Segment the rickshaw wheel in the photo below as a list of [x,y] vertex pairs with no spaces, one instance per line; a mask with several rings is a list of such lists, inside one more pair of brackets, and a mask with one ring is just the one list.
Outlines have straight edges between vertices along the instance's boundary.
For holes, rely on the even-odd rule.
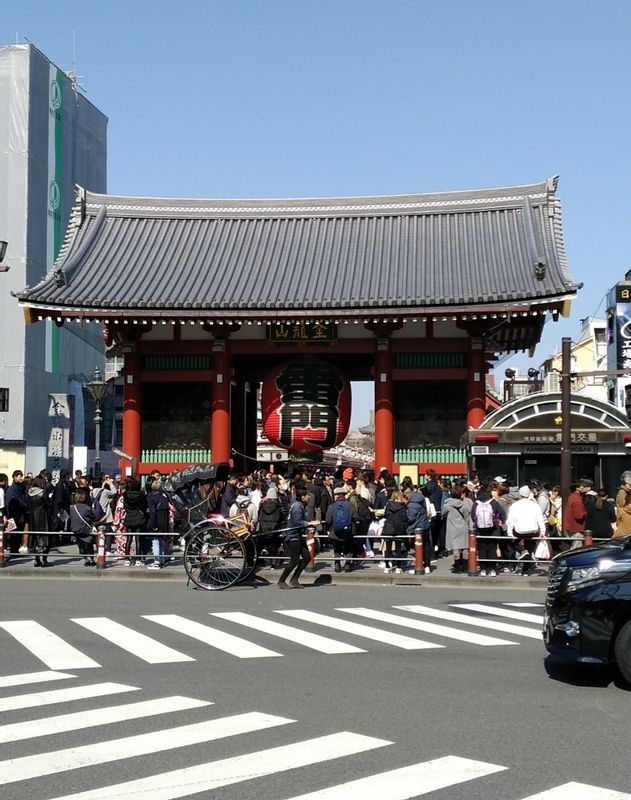
[[245,545],[241,539],[228,530],[209,523],[199,527],[190,535],[185,548],[183,559],[188,578],[201,588],[208,590],[220,590],[236,584],[241,578],[248,566]]

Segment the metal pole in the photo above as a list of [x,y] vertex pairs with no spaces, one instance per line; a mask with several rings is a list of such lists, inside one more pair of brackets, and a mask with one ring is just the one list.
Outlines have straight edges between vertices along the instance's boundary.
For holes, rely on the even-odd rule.
[[562,341],[561,386],[561,415],[562,419],[561,436],[561,494],[564,509],[570,494],[570,486],[572,479],[571,419],[571,338],[563,336]]
[[95,448],[94,469],[95,477],[99,478],[101,473],[100,464],[100,425],[102,420],[100,402],[97,400],[94,420],[95,424]]

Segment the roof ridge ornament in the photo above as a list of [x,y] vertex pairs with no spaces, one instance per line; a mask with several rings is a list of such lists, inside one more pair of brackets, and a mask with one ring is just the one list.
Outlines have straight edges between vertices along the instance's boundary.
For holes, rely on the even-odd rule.
[[556,174],[547,179],[546,184],[547,190],[550,195],[555,195],[557,188],[560,175]]

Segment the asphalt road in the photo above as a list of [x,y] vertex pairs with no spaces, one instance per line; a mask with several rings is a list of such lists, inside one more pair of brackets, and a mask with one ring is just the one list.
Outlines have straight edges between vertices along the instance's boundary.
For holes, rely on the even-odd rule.
[[[534,796],[553,800],[621,800],[631,793],[631,766],[624,750],[630,694],[611,670],[568,667],[549,660],[538,633],[544,590],[479,585],[469,588],[329,586],[281,592],[274,585],[207,593],[173,583],[38,580],[0,582],[0,798],[39,800],[58,798],[158,798],[189,796],[227,800],[266,798],[391,799],[422,796],[435,800],[520,800]],[[47,680],[22,676],[50,669],[74,676]],[[387,772],[381,781],[312,793]],[[571,781],[611,791],[604,794],[565,786]],[[62,700],[60,691],[95,695]],[[329,641],[301,639],[301,633],[320,635]],[[105,682],[119,685],[106,690],[90,688]],[[194,639],[202,630],[213,644]],[[288,626],[288,631],[268,628],[272,623]],[[328,617],[306,619],[304,611]],[[209,764],[196,772],[184,769]],[[317,648],[348,651],[324,653]]]

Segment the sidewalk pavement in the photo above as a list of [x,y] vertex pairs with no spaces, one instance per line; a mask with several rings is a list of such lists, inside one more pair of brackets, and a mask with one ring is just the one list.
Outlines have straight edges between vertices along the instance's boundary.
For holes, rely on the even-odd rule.
[[[305,571],[301,577],[303,583],[347,585],[361,584],[390,585],[407,585],[445,587],[499,586],[520,588],[535,587],[544,588],[547,584],[547,565],[540,563],[533,574],[528,576],[501,573],[494,577],[482,577],[451,573],[453,561],[450,557],[440,559],[432,563],[431,573],[417,575],[406,572],[385,574],[383,567],[379,567],[379,558],[366,558],[356,561],[352,572],[335,573],[333,569],[333,554],[324,550],[316,559],[315,572]],[[53,566],[46,568],[35,568],[33,554],[22,556],[6,554],[7,563],[0,570],[0,578],[18,578],[130,580],[142,580],[151,581],[162,580],[186,582],[187,578],[183,564],[183,552],[175,552],[164,568],[159,570],[151,570],[143,566],[125,566],[124,559],[108,559],[105,569],[83,566],[83,557],[78,556],[76,544],[51,549],[48,559]],[[280,574],[280,568],[272,569],[264,565],[257,570],[255,581],[276,583]],[[147,564],[151,563],[153,557],[148,555]]]

